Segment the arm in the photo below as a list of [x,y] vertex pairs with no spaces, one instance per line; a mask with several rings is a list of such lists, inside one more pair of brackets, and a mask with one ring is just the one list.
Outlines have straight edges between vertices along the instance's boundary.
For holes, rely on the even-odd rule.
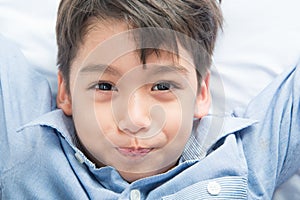
[[15,162],[14,157],[15,156],[12,150],[16,149],[19,145],[17,129],[22,125],[28,122],[46,112],[51,110],[51,92],[47,81],[44,77],[33,70],[27,63],[25,58],[19,50],[0,35],[0,156],[0,173],[9,165]]
[[299,64],[279,77],[256,98],[248,106],[245,117],[257,119],[260,122],[253,127],[242,132],[241,135],[243,142],[243,146],[247,161],[249,173],[249,182],[253,183],[249,191],[250,195],[257,195],[267,193],[271,199],[274,189],[288,178],[300,168],[300,140],[299,136],[300,132],[300,110],[299,106],[300,100],[300,69]]

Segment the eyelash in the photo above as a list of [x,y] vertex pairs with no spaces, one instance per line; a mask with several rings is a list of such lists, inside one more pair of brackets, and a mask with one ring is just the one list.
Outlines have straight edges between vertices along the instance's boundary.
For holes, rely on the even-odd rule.
[[[178,84],[171,81],[160,81],[162,82],[155,83],[155,85],[150,89],[153,91],[166,91],[174,89],[180,89],[180,86]],[[164,88],[159,89],[158,90],[158,86],[162,86]]]
[[[155,83],[153,87],[151,87],[151,91],[167,91],[175,89],[179,89],[181,88],[179,84],[172,82],[174,81],[162,81]],[[92,85],[89,89],[91,89],[103,91],[118,91],[118,90],[114,85],[113,83],[107,82],[99,82],[97,83]],[[160,89],[158,88],[161,87]]]
[[116,87],[114,86],[115,85],[109,82],[99,82],[95,84],[90,87],[90,89],[92,89],[104,91],[118,91]]

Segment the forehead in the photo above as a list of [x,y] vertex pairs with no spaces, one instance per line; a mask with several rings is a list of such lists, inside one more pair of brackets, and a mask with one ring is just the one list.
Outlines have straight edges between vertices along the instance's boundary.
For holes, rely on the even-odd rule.
[[150,49],[144,56],[150,55],[148,54],[153,52],[151,50],[166,51],[170,52],[171,54],[183,56],[185,57],[190,55],[182,46],[180,43],[191,43],[188,38],[184,34],[176,32],[170,29],[154,28],[134,28],[129,24],[119,20],[113,19],[100,20],[92,18],[88,23],[89,24],[84,32],[83,36],[83,40],[79,48],[79,54],[87,54],[97,47],[102,46],[104,50],[110,49],[110,53],[125,51],[123,54],[130,52],[134,50],[146,50]]
[[[156,50],[156,46],[151,46],[151,42],[144,46],[139,46],[140,41],[137,41],[137,36],[143,34],[144,40],[153,40],[155,43],[155,37],[152,37],[153,29],[142,29],[144,30],[131,29],[128,24],[121,21],[113,20],[105,20],[107,21],[93,19],[90,23],[89,27],[80,46],[75,59],[75,64],[80,70],[84,67],[88,66],[103,65],[110,65],[114,63],[126,63],[131,62],[135,65],[140,65],[143,61],[141,58],[141,49],[144,48],[148,50],[145,60],[148,63],[156,63],[171,66],[171,63],[186,66],[194,69],[193,60],[189,53],[177,43],[175,38],[175,42],[177,46],[177,51],[176,51],[168,46],[163,45]],[[163,32],[164,35],[169,34]]]

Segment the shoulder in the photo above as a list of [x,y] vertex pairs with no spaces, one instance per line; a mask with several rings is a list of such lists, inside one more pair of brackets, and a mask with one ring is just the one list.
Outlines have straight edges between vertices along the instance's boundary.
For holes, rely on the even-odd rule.
[[[36,125],[34,126],[27,127],[16,133],[17,138],[10,138],[11,140],[9,148],[1,158],[5,158],[6,162],[3,167],[0,178],[0,182],[3,198],[12,199],[23,199],[25,197],[29,199],[34,199],[37,197],[44,199],[60,199],[65,198],[61,195],[65,195],[72,191],[67,191],[63,194],[61,192],[69,187],[62,187],[62,181],[71,188],[73,188],[72,183],[78,185],[75,175],[63,151],[60,143],[60,139],[54,129],[48,127]],[[75,188],[80,190],[80,187]]]

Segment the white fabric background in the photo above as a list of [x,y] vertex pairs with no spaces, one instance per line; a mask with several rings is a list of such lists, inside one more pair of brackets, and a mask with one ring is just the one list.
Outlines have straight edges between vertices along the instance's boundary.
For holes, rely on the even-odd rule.
[[54,90],[56,90],[56,53],[57,53],[55,37],[55,27],[56,11],[60,0],[0,0],[0,34],[1,34],[10,39],[18,45],[28,60],[39,72],[46,74]]

